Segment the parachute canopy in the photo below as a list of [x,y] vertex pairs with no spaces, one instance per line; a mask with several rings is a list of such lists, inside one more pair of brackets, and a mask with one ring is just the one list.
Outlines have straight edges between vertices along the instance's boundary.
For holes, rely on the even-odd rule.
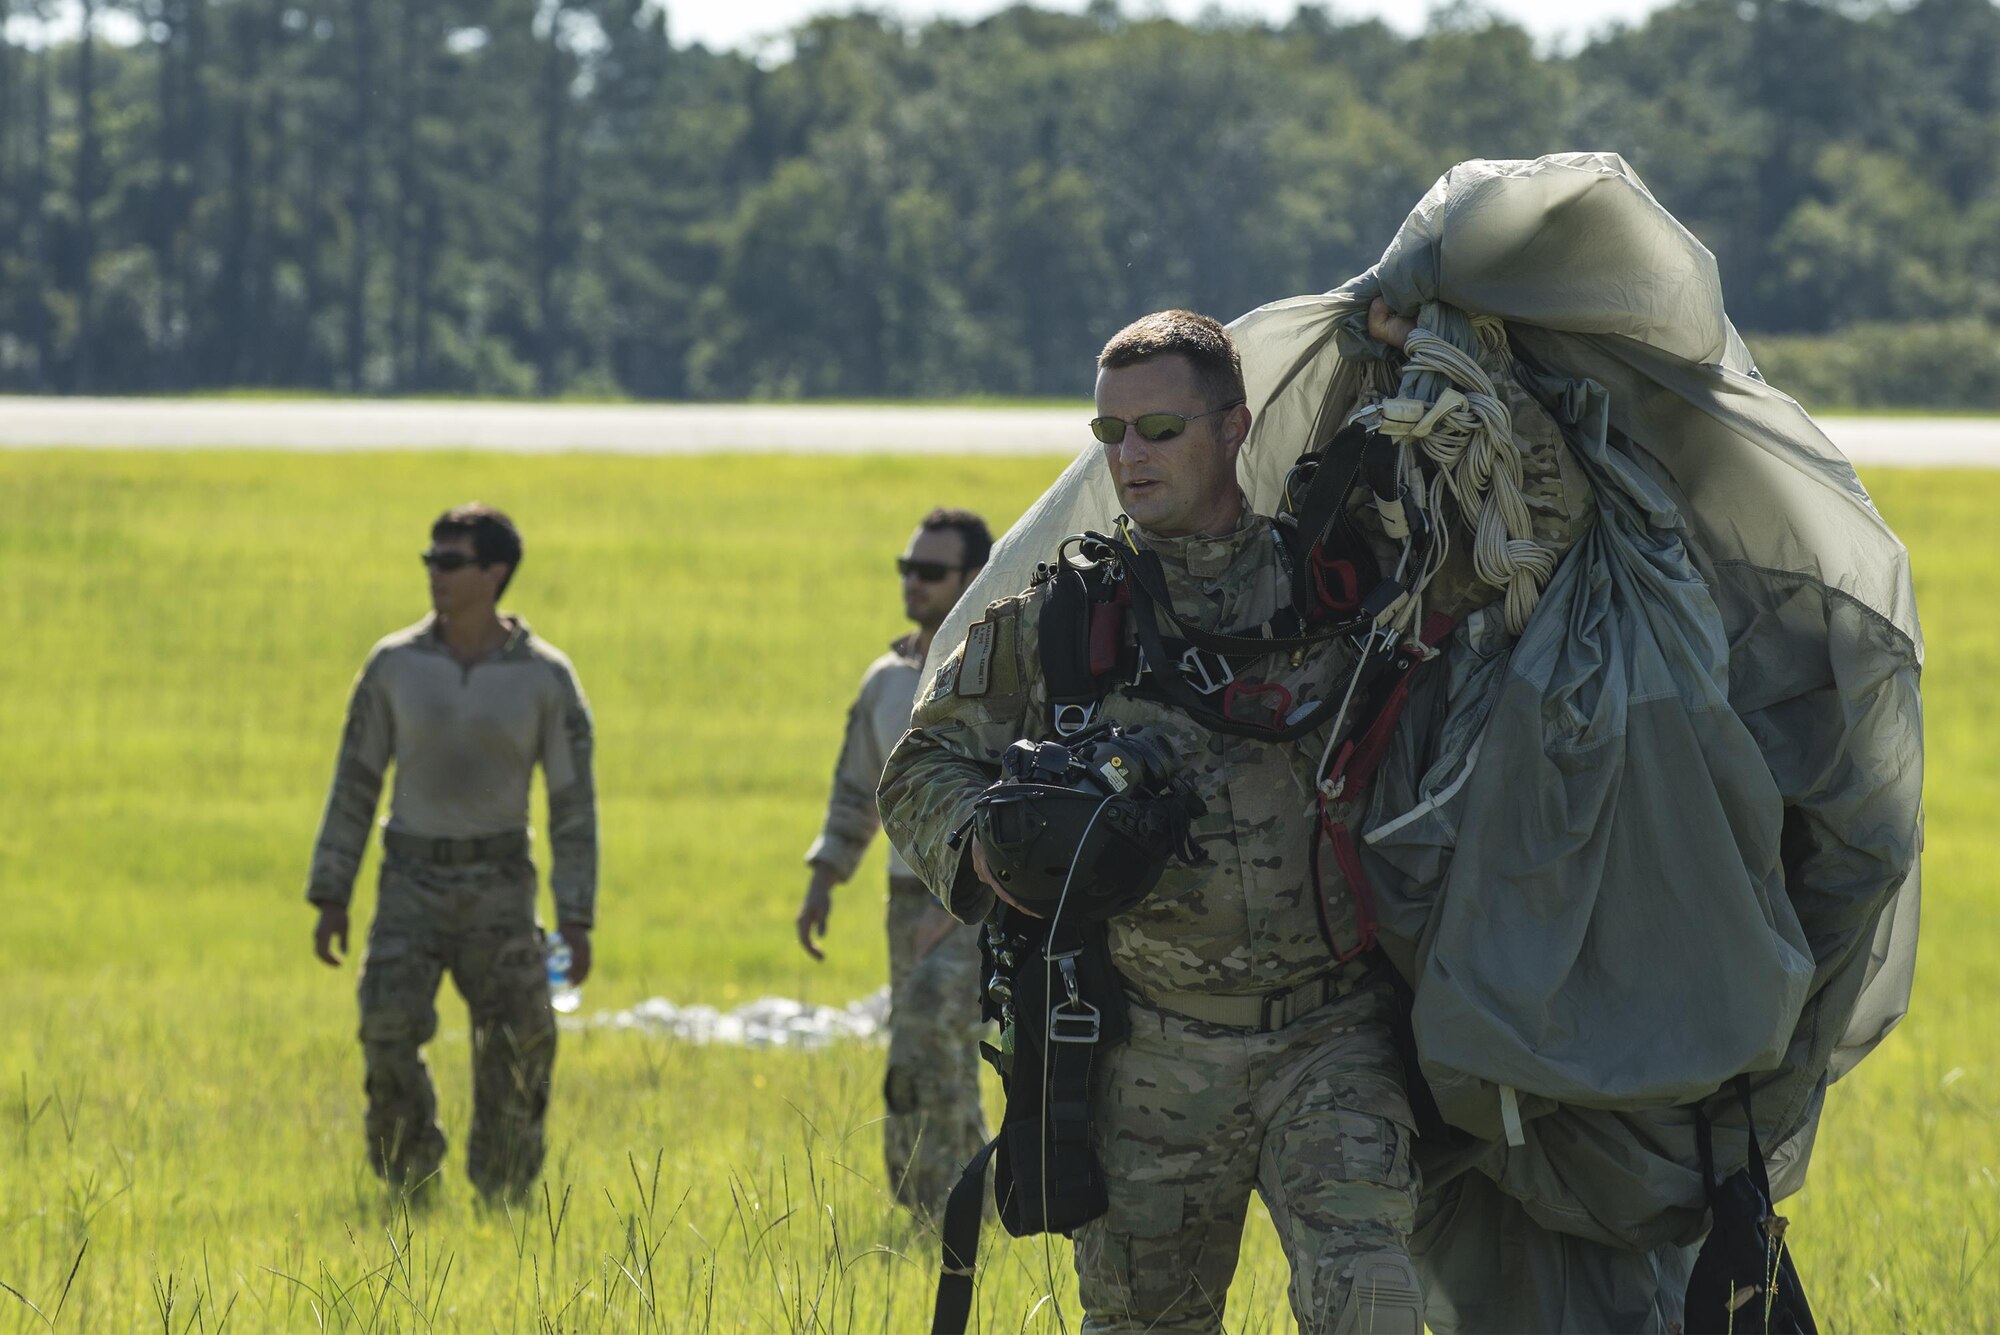
[[[1738,1071],[1751,1072],[1760,1137],[1780,1146],[1772,1178],[1781,1196],[1801,1180],[1824,1088],[1875,1045],[1905,1012],[1914,965],[1921,783],[1920,635],[1907,557],[1845,460],[1793,400],[1763,382],[1724,312],[1714,258],[1665,211],[1618,155],[1581,153],[1453,167],[1413,210],[1376,267],[1329,292],[1272,303],[1233,323],[1255,421],[1238,469],[1252,507],[1269,514],[1295,457],[1326,442],[1356,401],[1381,350],[1364,337],[1366,307],[1377,294],[1409,314],[1432,302],[1503,321],[1513,363],[1590,476],[1599,523],[1564,560],[1518,638],[1475,611],[1408,714],[1361,823],[1387,947],[1414,988],[1417,1048],[1448,1120],[1483,1139],[1475,1164],[1546,1227],[1640,1249],[1698,1236],[1704,1205],[1688,1107]],[[1008,534],[931,649],[940,663],[986,600],[1018,591],[1066,533],[1108,527],[1119,507],[1095,448],[1085,451]],[[1743,1120],[1715,1101],[1717,1163],[1742,1162]]]

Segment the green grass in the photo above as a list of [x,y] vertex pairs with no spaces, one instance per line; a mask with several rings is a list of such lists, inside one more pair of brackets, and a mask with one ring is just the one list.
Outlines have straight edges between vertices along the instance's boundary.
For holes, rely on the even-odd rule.
[[[972,502],[1001,525],[1036,496],[1064,461],[52,453],[0,454],[0,903],[0,1283],[0,1330],[911,1330],[927,1324],[936,1245],[892,1208],[880,1180],[877,1053],[851,1046],[813,1054],[707,1049],[603,1028],[566,1034],[558,1062],[546,1201],[512,1217],[477,1207],[455,1159],[437,1205],[411,1218],[386,1204],[359,1162],[361,1096],[351,967],[335,973],[311,961],[302,882],[348,684],[370,642],[423,612],[417,551],[437,510],[475,496],[510,508],[529,543],[512,605],[575,658],[599,719],[604,858],[598,973],[586,989],[593,1012],[655,995],[722,1005],[773,992],[836,1004],[874,990],[883,974],[880,848],[838,898],[825,965],[800,953],[790,930],[846,704],[860,669],[900,628],[890,560],[923,508]],[[2000,978],[1995,810],[2000,808],[2000,628],[1989,595],[2000,566],[2000,473],[1882,472],[1867,479],[1913,548],[1929,642],[1929,910],[1916,1001],[1909,1023],[1832,1096],[1811,1185],[1787,1208],[1825,1329],[1982,1329],[2000,1323],[2000,1085],[1991,1033]],[[978,1301],[987,1331],[1074,1329],[1066,1246],[993,1237]],[[1254,1221],[1230,1307],[1232,1330],[1287,1330],[1283,1264],[1267,1225]],[[464,1011],[448,990],[432,1055],[448,1131],[462,1144],[469,1099]],[[358,921],[372,904],[372,863],[358,888]]]

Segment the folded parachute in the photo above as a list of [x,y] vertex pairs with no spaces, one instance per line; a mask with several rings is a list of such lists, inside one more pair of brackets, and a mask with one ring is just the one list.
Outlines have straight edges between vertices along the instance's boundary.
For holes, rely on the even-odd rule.
[[[1692,1107],[1708,1099],[1719,1167],[1741,1166],[1747,1137],[1735,1100],[1709,1097],[1744,1072],[1779,1196],[1801,1182],[1825,1088],[1870,1050],[1904,1014],[1914,967],[1922,746],[1918,681],[1923,651],[1906,555],[1846,462],[1793,400],[1763,382],[1723,311],[1714,261],[1614,154],[1559,154],[1533,161],[1464,163],[1445,174],[1413,211],[1375,268],[1328,293],[1269,304],[1234,323],[1255,422],[1239,470],[1253,507],[1274,511],[1287,468],[1366,402],[1380,354],[1361,333],[1374,295],[1401,311],[1498,319],[1513,385],[1540,406],[1585,480],[1595,520],[1548,575],[1524,623],[1497,601],[1464,617],[1441,665],[1424,675],[1360,824],[1385,946],[1413,988],[1415,1045],[1443,1116],[1476,1141],[1452,1163],[1486,1173],[1545,1226],[1619,1247],[1647,1248],[1699,1236],[1704,1207]],[[933,649],[947,653],[982,600],[1018,589],[1063,534],[1107,525],[1118,505],[1094,450],[1088,450],[1009,533]]]

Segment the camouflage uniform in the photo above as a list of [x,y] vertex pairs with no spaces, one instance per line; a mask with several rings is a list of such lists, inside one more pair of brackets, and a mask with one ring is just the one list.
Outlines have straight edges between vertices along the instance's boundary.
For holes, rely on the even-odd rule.
[[525,837],[531,767],[541,762],[547,782],[554,890],[560,921],[589,927],[595,914],[596,841],[591,715],[569,661],[515,618],[505,645],[469,666],[459,664],[429,620],[380,641],[357,679],[307,892],[312,903],[346,906],[391,759],[397,768],[377,904],[359,985],[360,1029],[366,1064],[368,1157],[377,1173],[394,1184],[415,1186],[435,1174],[446,1151],[433,1088],[420,1050],[436,1030],[435,993],[448,969],[473,1019],[474,1113],[467,1148],[468,1174],[484,1194],[520,1194],[539,1174],[556,1030],[547,990],[543,938],[535,913],[536,877]]
[[[1149,900],[1110,921],[1110,950],[1132,1000],[1133,1038],[1107,1054],[1093,1102],[1094,1138],[1109,1179],[1110,1211],[1077,1234],[1078,1287],[1090,1330],[1219,1330],[1250,1190],[1265,1198],[1292,1266],[1292,1310],[1304,1331],[1400,1328],[1371,1305],[1383,1295],[1401,1295],[1402,1328],[1415,1333],[1415,1275],[1406,1250],[1418,1189],[1410,1153],[1412,1119],[1391,1034],[1387,977],[1369,956],[1337,965],[1323,940],[1308,870],[1313,772],[1326,739],[1324,730],[1284,746],[1210,731],[1168,703],[1117,689],[1103,701],[1097,717],[1166,738],[1209,809],[1193,829],[1209,860],[1199,867],[1171,864]],[[936,676],[884,775],[880,800],[889,834],[962,920],[982,918],[993,899],[948,840],[996,773],[1002,751],[1017,738],[1048,739],[1053,731],[1039,657],[1039,616],[1047,585],[996,603]],[[1177,610],[1208,629],[1232,630],[1264,623],[1290,597],[1270,521],[1250,514],[1227,536],[1143,540],[1159,555]],[[1336,696],[1347,684],[1348,650],[1333,643],[1263,661],[1264,677],[1301,702]],[[1185,1017],[1223,1002],[1297,988],[1304,1001],[1289,1022],[1271,1032]],[[1356,944],[1356,916],[1337,872],[1324,865],[1334,937],[1344,951]],[[1274,692],[1244,697],[1268,710]]]
[[[890,1041],[885,1084],[884,1150],[888,1177],[899,1202],[916,1213],[937,1217],[962,1168],[987,1139],[980,1112],[976,1047],[980,959],[976,929],[960,926],[941,941],[921,960],[916,959],[915,929],[936,898],[891,848],[887,924],[891,992]],[[906,727],[922,664],[914,634],[898,640],[868,668],[850,713],[823,829],[806,854],[806,863],[828,866],[842,882],[850,878],[879,826],[874,793],[887,755]]]

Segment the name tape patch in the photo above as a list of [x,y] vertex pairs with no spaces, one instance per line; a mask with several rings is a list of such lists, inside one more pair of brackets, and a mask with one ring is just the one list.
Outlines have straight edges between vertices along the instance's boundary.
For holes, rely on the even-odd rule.
[[996,627],[991,621],[982,620],[969,627],[957,683],[957,693],[963,697],[983,697],[990,687],[992,661],[996,638]]

